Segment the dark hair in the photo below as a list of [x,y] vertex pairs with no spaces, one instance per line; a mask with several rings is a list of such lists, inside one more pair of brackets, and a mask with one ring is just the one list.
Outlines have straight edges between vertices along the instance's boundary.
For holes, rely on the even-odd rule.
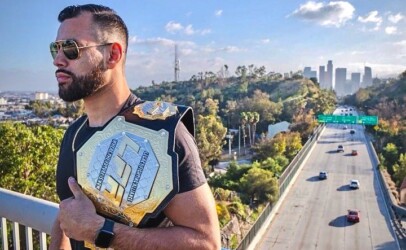
[[[125,52],[127,51],[128,43],[128,30],[124,22],[120,16],[112,9],[108,7],[100,5],[92,4],[86,4],[84,5],[75,5],[69,6],[65,8],[59,13],[58,17],[58,21],[62,23],[64,20],[77,17],[84,12],[88,12],[92,14],[94,23],[98,26],[101,27],[109,33],[118,33],[125,43]],[[111,42],[109,41],[102,41],[105,42]]]

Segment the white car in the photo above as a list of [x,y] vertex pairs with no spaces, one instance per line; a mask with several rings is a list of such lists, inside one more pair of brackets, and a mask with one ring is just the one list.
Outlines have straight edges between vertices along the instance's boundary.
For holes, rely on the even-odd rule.
[[351,180],[349,185],[351,189],[359,189],[360,187],[360,185],[359,180],[353,179],[355,180]]

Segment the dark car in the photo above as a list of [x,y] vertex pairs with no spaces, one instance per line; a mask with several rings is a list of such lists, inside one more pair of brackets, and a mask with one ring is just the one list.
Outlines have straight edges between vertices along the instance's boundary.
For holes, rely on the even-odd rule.
[[358,210],[353,209],[349,209],[347,215],[347,221],[349,222],[353,222],[358,223],[360,220],[360,211]]
[[355,134],[355,130],[350,130],[350,134]]
[[359,155],[358,154],[357,150],[352,150],[351,153],[352,157],[353,156]]
[[344,152],[344,147],[342,145],[338,145],[337,152]]
[[322,170],[319,174],[319,179],[322,180],[327,179],[328,175],[327,172],[323,171]]

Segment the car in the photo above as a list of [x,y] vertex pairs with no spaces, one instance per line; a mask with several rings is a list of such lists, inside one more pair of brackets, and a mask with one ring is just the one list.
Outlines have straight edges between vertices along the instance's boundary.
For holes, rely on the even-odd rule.
[[348,209],[347,216],[347,221],[349,222],[353,222],[357,223],[360,222],[360,211],[356,209]]
[[342,145],[338,145],[337,152],[344,152],[344,147]]
[[349,187],[352,189],[358,189],[360,188],[360,184],[359,180],[354,179],[350,181]]
[[350,134],[355,134],[355,130],[350,130]]
[[349,127],[345,126],[344,125],[343,130],[345,130]]
[[328,175],[326,171],[320,171],[319,175],[319,179],[322,180],[327,179]]
[[353,156],[359,155],[358,154],[357,150],[352,150],[351,153],[352,157]]

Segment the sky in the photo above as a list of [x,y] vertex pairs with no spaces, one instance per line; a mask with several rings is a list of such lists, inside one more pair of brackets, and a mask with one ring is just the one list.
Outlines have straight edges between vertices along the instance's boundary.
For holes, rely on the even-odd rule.
[[[282,73],[301,70],[307,65],[318,71],[320,65],[327,65],[327,60],[332,60],[334,67],[347,68],[348,79],[353,71],[363,73],[364,66],[371,66],[373,75],[382,78],[389,76],[396,76],[406,70],[406,0],[358,0],[336,1],[276,0],[254,0],[246,1],[224,0],[220,1],[208,0],[106,0],[93,2],[111,7],[121,16],[128,26],[130,38],[126,69],[127,82],[132,89],[157,83],[174,80],[175,43],[177,44],[180,63],[179,80],[188,80],[199,72],[211,71],[215,73],[220,71],[224,65],[228,66],[230,75],[235,75],[235,69],[239,66],[252,64],[258,67],[265,66],[267,72],[277,72]],[[49,50],[49,43],[55,40],[59,24],[57,17],[60,11],[68,5],[85,4],[90,1],[20,0],[2,0],[0,11],[0,91],[38,91],[57,92],[57,82],[55,78],[55,70]]]

